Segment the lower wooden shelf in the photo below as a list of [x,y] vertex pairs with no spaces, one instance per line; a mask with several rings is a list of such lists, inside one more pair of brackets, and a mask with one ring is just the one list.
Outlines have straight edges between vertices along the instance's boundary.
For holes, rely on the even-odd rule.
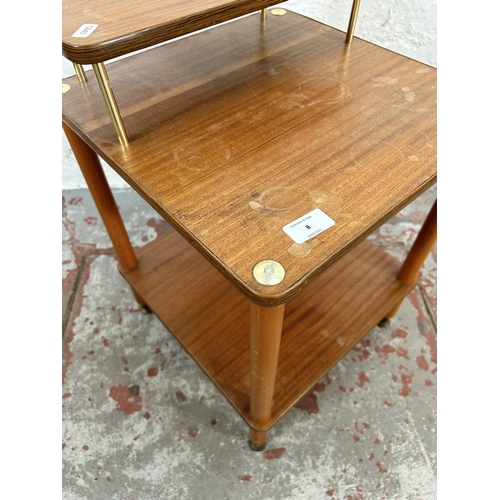
[[327,269],[286,305],[272,413],[270,423],[265,429],[255,425],[250,418],[250,302],[175,231],[171,231],[137,251],[139,265],[131,270],[120,269],[121,273],[168,329],[178,340],[249,425],[258,430],[268,430],[292,406],[404,297],[413,286],[399,282],[396,277],[400,264],[382,249],[365,241]]

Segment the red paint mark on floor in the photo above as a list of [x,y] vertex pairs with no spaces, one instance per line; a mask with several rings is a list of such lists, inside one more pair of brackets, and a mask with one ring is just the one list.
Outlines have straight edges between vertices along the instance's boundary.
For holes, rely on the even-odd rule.
[[369,461],[372,461],[374,458],[375,456],[374,452],[373,454],[372,452],[368,458]]
[[170,229],[170,225],[164,220],[158,220],[154,218],[151,218],[147,220],[146,224],[150,227],[151,227],[156,230],[157,235],[160,235],[164,233]]
[[89,448],[89,446],[87,445],[85,445],[82,447],[84,451],[87,451]]
[[142,407],[142,398],[140,394],[131,394],[129,387],[125,385],[117,385],[110,388],[109,396],[117,402],[116,407],[117,411],[122,411],[126,414],[131,414],[135,412],[140,411]]
[[107,481],[108,482],[112,482],[113,479],[109,476],[108,475],[106,479]]
[[83,198],[81,197],[75,197],[71,199],[70,199],[68,203],[71,205],[77,205],[82,203],[83,202]]
[[263,455],[264,457],[265,458],[269,460],[274,459],[281,457],[286,450],[286,448],[282,447],[284,448],[277,448],[265,451]]
[[408,297],[413,307],[417,313],[417,322],[421,323],[429,321],[427,317],[423,312],[419,304],[417,292],[416,293],[415,288],[413,291],[409,293],[407,297]]
[[104,346],[107,347],[109,346],[109,342],[107,338],[103,337],[102,338],[101,340]]
[[397,330],[393,331],[392,336],[393,339],[397,338],[401,338],[404,339],[407,337],[408,333],[408,332],[402,329],[395,329]]
[[186,395],[181,391],[177,391],[176,393],[176,397],[179,402],[185,402],[187,399]]
[[389,406],[387,407],[392,407],[396,404],[395,403],[391,403],[387,401],[384,401],[384,405]]
[[331,497],[333,497],[334,491],[335,490],[330,489],[332,490],[328,490],[324,493],[327,495]]
[[376,351],[378,355],[379,354],[381,360],[381,364],[385,364],[387,362],[389,354],[393,354],[396,350],[395,348],[387,344],[386,344],[381,347],[377,346],[375,348],[375,353]]
[[353,361],[363,361],[367,359],[368,359],[371,354],[371,352],[364,348],[354,348],[353,351],[360,352],[361,354],[352,358]]
[[158,367],[153,367],[149,369],[148,370],[147,375],[150,377],[154,377],[158,375]]
[[346,388],[342,386],[339,386],[339,390],[345,393],[346,392]]
[[156,348],[155,350],[155,354],[159,355],[157,354],[160,354],[161,356],[162,352],[161,348]]
[[145,412],[143,416],[146,420],[149,420],[151,418],[151,414],[149,412]]
[[425,385],[428,386],[433,386],[434,384],[433,382],[429,380],[425,380]]
[[417,365],[418,365],[420,369],[427,371],[429,368],[429,366],[426,360],[424,355],[422,354],[416,358]]
[[64,399],[69,398],[71,395],[71,393],[67,392],[68,393],[64,393],[62,397]]
[[371,352],[366,349],[366,348],[370,346],[370,342],[371,343],[369,339],[363,339],[353,348],[353,352],[354,351],[361,353],[356,359],[359,361],[362,361],[368,358],[371,354]]
[[128,361],[123,355],[122,358],[121,358],[124,364],[128,364]]
[[104,388],[104,382],[100,382],[99,386],[101,387],[99,388]]
[[237,476],[240,480],[245,481],[250,481],[252,479],[252,475],[246,474],[242,475],[239,475]]
[[360,441],[360,437],[357,435],[353,435],[353,438],[355,442],[359,442]]
[[199,428],[195,426],[189,426],[188,429],[188,434],[191,438],[195,439],[199,431]]
[[217,424],[217,420],[215,419],[214,418],[211,422],[211,424],[212,426]]
[[317,402],[317,398],[314,392],[311,390],[300,399],[294,406],[296,408],[307,411],[309,415],[311,414],[315,414],[319,412],[319,408]]
[[398,392],[399,395],[405,397],[411,392],[411,387],[410,389],[411,382],[412,384],[413,375],[408,369],[402,366],[398,367],[403,373],[400,374],[401,379],[402,383],[402,387]]
[[213,395],[208,396],[202,395],[199,400],[199,403],[202,404],[207,400],[210,400],[215,399],[219,396]]
[[383,473],[387,473],[389,471],[386,468],[382,467],[382,466],[380,462],[376,462],[376,465],[379,471],[379,472]]
[[374,440],[374,444],[381,444],[381,442],[379,438],[377,438]]
[[364,422],[362,423],[363,427],[368,428],[370,428],[370,425],[368,423]]
[[370,380],[367,375],[363,372],[361,372],[358,376],[358,380],[357,385],[362,388],[365,382],[370,382]]
[[397,347],[396,353],[399,357],[403,357],[408,360],[409,360],[408,353],[406,349],[399,347],[398,349]]
[[393,374],[392,373],[391,377],[394,382],[397,382],[398,378],[397,375]]
[[88,225],[96,225],[97,223],[97,218],[92,216],[89,216],[83,219]]
[[430,358],[432,363],[437,364],[437,348],[435,336],[434,332],[430,332],[425,335],[427,345],[429,346],[430,352]]
[[328,375],[326,375],[326,381],[324,382],[319,382],[313,387],[312,391],[319,392],[321,392],[325,390],[326,386],[328,386],[332,381]]

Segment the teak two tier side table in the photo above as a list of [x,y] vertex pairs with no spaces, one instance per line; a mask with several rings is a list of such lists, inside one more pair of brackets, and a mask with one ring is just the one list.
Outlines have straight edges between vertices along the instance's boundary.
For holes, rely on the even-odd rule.
[[[63,126],[118,255],[120,272],[129,283],[138,302],[151,309],[192,356],[250,427],[250,443],[255,450],[264,448],[268,429],[366,334],[383,319],[391,316],[416,282],[419,269],[436,239],[436,208],[435,204],[403,266],[365,238],[436,182],[436,69],[355,38],[348,45],[342,32],[291,12],[265,16],[257,12],[107,64],[107,72],[126,138],[123,142],[101,95],[102,81],[81,74],[64,80],[70,90],[63,94]],[[100,156],[176,229],[134,252],[99,161]],[[191,12],[171,23],[173,38],[188,17],[195,21],[189,26],[199,29],[228,19],[221,5],[247,4],[248,12],[263,9],[276,2],[212,2],[213,11],[197,15]],[[114,57],[128,52],[118,43],[106,42],[109,33],[99,33],[99,20],[95,20],[97,45]],[[96,64],[85,57],[86,50],[70,52],[64,44],[66,57],[78,64]],[[195,7],[202,2],[156,1],[158,5],[176,4]],[[129,36],[132,50],[147,47],[153,37],[143,44]]]

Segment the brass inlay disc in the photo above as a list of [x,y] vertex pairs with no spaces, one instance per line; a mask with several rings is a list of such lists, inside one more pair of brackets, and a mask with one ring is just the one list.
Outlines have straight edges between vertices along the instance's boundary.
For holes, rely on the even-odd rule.
[[66,84],[62,84],[62,94],[64,94],[70,90],[70,86]]
[[271,14],[277,16],[281,16],[285,15],[287,11],[285,9],[281,9],[280,8],[276,9],[272,9],[271,11]]
[[272,286],[280,283],[284,279],[285,275],[285,270],[283,266],[279,263],[275,261],[271,260],[263,260],[255,265],[253,271],[253,275],[257,282],[263,285],[268,286]]

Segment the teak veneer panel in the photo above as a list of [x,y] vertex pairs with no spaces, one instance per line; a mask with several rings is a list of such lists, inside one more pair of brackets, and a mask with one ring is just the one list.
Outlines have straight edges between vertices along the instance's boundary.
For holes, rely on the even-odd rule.
[[[104,61],[155,45],[160,43],[277,4],[282,0],[151,0],[144,2],[133,0],[62,0],[62,53],[68,60],[82,64],[90,64]],[[71,36],[84,24],[98,24],[97,28],[87,38],[79,38]]]
[[[228,399],[249,425],[254,426],[249,414],[250,372],[250,302],[204,259],[179,235],[173,231],[160,237],[137,251],[139,265],[135,268],[121,273]],[[285,305],[285,314],[271,420],[265,430],[270,427],[368,332],[377,324],[394,305],[406,295],[413,285],[403,284],[396,279],[400,264],[381,248],[365,241],[319,276],[313,283]]]
[[[264,31],[257,13],[107,65],[108,72],[130,141],[128,148],[119,146],[94,78],[83,86],[73,77],[65,81],[72,87],[63,97],[63,120],[93,148],[239,290],[260,305],[279,305],[297,294],[304,286],[436,182],[436,69],[355,38],[347,47],[344,33],[290,12],[283,17],[269,16]],[[280,228],[318,207],[337,222],[334,226],[304,244],[296,245]],[[283,282],[270,288],[257,283],[251,274],[255,263],[265,259],[277,260],[287,270]]]

